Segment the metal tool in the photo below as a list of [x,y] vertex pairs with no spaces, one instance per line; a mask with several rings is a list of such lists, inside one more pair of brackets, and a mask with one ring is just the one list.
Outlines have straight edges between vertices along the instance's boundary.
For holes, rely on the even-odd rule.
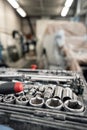
[[39,91],[42,92],[44,92],[45,88],[45,85],[41,84],[39,87]]
[[26,93],[26,95],[28,99],[29,100],[34,97],[34,95],[36,91],[36,89],[34,87],[27,92],[29,93]]
[[72,99],[72,90],[69,88],[67,87],[63,89],[63,98],[62,99],[64,103],[66,100]]
[[45,101],[47,102],[45,104],[47,108],[55,109],[60,110],[62,109],[63,105],[62,101],[56,98],[51,98]]
[[9,79],[11,81],[13,79],[20,79],[18,80],[22,79],[22,81],[26,80],[29,81],[27,80],[35,81],[33,80],[39,81],[37,80],[41,81],[39,80],[48,81],[48,80],[55,81],[65,81],[65,82],[69,80],[75,79],[77,77],[74,75],[70,75],[72,76],[67,75],[69,76],[60,75],[56,76],[58,75],[53,75],[49,74],[51,75],[37,74],[39,75],[31,74],[27,74],[15,73],[17,74],[13,73],[15,74],[8,74],[10,75],[6,74],[0,74],[0,79],[2,80],[6,80],[7,78],[9,82]]
[[33,97],[35,98],[31,98],[29,102],[31,106],[38,107],[42,107],[44,103],[44,99],[39,97]]
[[28,99],[25,95],[24,96],[20,96],[16,98],[16,104],[25,106],[28,105],[29,100]]
[[15,96],[12,94],[8,94],[10,95],[6,95],[3,99],[3,102],[11,104],[14,104],[15,102]]
[[37,91],[36,90],[35,97],[30,99],[30,104],[31,106],[42,107],[44,103],[44,99],[42,97],[43,94],[39,91]]
[[67,111],[75,113],[79,113],[84,111],[85,109],[85,108],[82,102],[75,100],[67,100],[64,104],[64,109]]
[[35,94],[35,97],[42,97],[44,95],[39,91],[38,90]]
[[[59,83],[62,82],[64,83],[65,82],[65,84],[63,84],[63,86],[65,85],[65,88],[66,86],[66,85],[73,88],[74,92],[76,92],[78,94],[82,95],[84,87],[85,86],[81,85],[80,76],[78,76],[78,74],[74,72],[75,73],[64,71],[65,70],[61,71],[50,70],[52,71],[44,70],[46,71],[41,70],[33,71],[25,69],[26,70],[20,70],[20,69],[18,70],[14,69],[13,72],[8,73],[10,72],[8,71],[12,71],[12,69],[8,69],[7,72],[1,73],[0,75],[0,79],[3,81],[10,81],[17,80],[23,83],[24,84],[30,84],[31,82],[33,83],[37,82],[41,83],[44,82],[49,83],[47,82],[51,83],[49,82],[53,83],[54,81],[57,85],[58,81]],[[77,83],[79,81],[78,85],[77,87]],[[71,84],[72,81],[72,86]],[[68,83],[70,84],[67,84]]]
[[78,97],[77,96],[73,91],[73,96],[72,94],[73,98],[72,96],[73,100],[77,100]]
[[54,92],[55,86],[50,84],[46,86],[45,86],[44,99],[44,100],[48,100],[47,99],[51,98]]
[[52,97],[61,99],[62,97],[63,89],[64,88],[60,86],[56,86],[54,96]]

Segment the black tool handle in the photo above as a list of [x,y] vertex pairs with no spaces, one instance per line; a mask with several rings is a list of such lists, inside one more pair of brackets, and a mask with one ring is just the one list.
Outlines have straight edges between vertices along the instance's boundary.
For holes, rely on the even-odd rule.
[[8,94],[17,93],[23,91],[23,84],[20,82],[12,83],[14,82],[10,82],[6,83],[0,84],[0,94]]

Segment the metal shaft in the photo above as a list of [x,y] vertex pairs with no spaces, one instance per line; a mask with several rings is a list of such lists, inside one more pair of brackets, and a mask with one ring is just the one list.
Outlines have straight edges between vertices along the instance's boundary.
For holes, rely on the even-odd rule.
[[51,85],[48,85],[45,87],[44,98],[46,100],[52,97],[55,87]]
[[54,98],[58,98],[61,99],[62,97],[63,88],[59,86],[56,86],[55,93],[54,94]]
[[69,88],[67,87],[63,89],[63,99],[62,97],[63,101],[64,102],[67,100],[72,99],[72,90]]

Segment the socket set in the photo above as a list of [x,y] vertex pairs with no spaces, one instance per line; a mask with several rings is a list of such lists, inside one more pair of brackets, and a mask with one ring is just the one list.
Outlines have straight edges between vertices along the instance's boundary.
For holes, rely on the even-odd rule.
[[[84,111],[85,109],[85,107],[83,103],[79,100],[79,96],[74,93],[76,92],[73,92],[71,88],[67,87],[63,88],[64,87],[52,84],[48,84],[37,83],[33,84],[30,84],[26,86],[25,84],[25,89],[22,91],[18,93],[12,94],[1,94],[0,97],[0,102],[12,104],[22,105],[24,106],[41,107],[45,109],[45,108],[61,110],[62,111],[69,111],[78,113],[79,111],[79,113]],[[5,84],[7,84],[6,82]]]
[[[48,129],[49,125],[49,128],[62,129],[66,130],[75,128],[75,129],[83,129],[85,130],[87,122],[87,92],[86,87],[87,85],[83,75],[76,72],[69,71],[63,70],[38,70],[24,69],[0,68],[0,112],[9,115],[9,119],[12,121],[13,120],[20,122],[24,121],[27,123],[39,124],[38,123]],[[64,123],[66,122],[65,126],[66,126],[64,129],[63,124]],[[71,126],[73,125],[70,124],[75,123],[76,125]],[[58,123],[60,120],[60,124]],[[53,126],[52,122],[54,122]],[[47,122],[44,121],[48,120],[47,121]],[[42,128],[43,127],[39,128],[42,129]],[[42,124],[40,123],[43,122]],[[79,127],[81,124],[80,128]],[[38,125],[37,128],[38,130]]]

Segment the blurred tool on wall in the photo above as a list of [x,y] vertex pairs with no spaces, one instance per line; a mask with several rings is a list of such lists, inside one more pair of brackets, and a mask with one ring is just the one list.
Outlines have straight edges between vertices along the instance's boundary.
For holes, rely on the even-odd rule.
[[36,55],[36,40],[35,36],[34,36],[30,33],[26,35],[26,40],[27,38],[26,42],[27,50],[28,51],[30,56]]

